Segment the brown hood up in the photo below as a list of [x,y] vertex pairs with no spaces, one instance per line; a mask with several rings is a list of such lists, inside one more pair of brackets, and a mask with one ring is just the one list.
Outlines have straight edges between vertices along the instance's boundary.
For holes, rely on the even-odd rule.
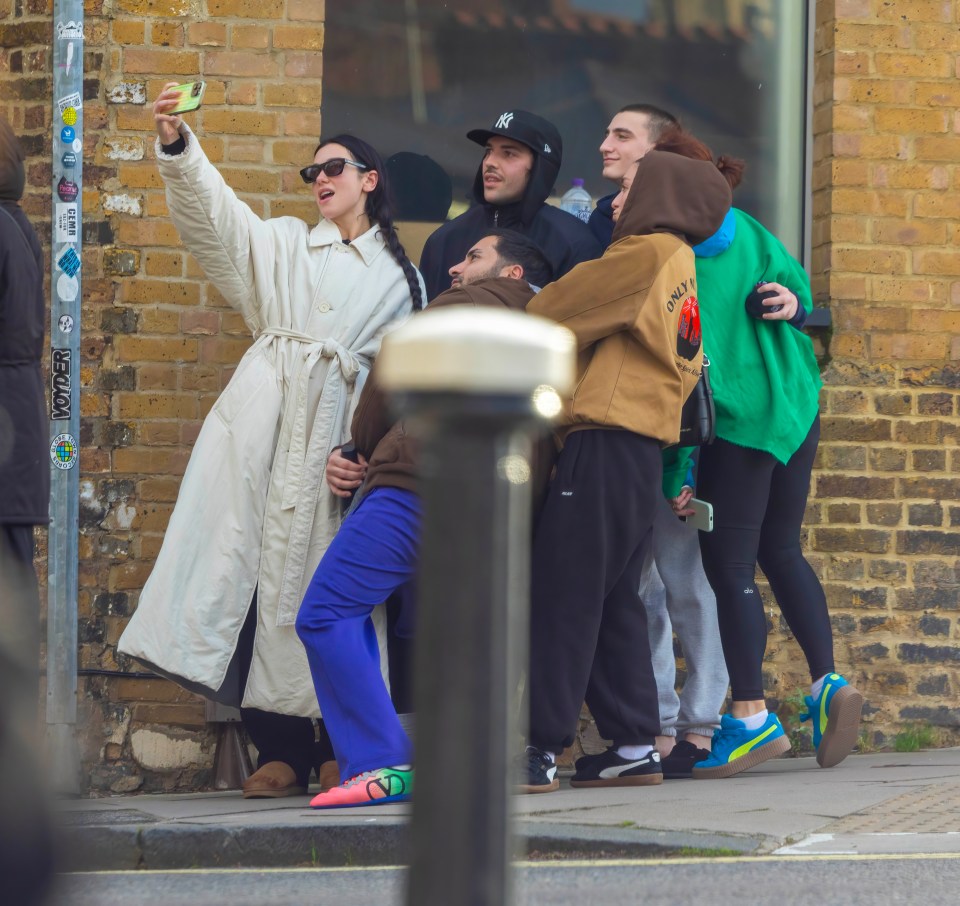
[[0,201],[17,202],[22,198],[25,183],[24,158],[20,143],[12,128],[5,118],[0,117]]
[[711,236],[719,229],[732,202],[732,193],[727,181],[712,162],[694,160],[671,152],[654,150],[647,153],[639,162],[636,174],[613,232],[612,243],[629,236],[638,236],[656,233],[672,233],[692,246]]

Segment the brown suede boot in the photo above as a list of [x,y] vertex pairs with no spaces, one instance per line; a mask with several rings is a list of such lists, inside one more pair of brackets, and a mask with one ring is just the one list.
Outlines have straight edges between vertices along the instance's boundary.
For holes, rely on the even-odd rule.
[[307,791],[306,787],[297,785],[297,780],[294,770],[284,762],[278,761],[272,761],[262,766],[247,779],[243,783],[243,798],[282,798],[292,796],[305,795]]
[[320,785],[322,791],[326,791],[340,785],[340,773],[338,765],[334,759],[321,764],[317,772]]

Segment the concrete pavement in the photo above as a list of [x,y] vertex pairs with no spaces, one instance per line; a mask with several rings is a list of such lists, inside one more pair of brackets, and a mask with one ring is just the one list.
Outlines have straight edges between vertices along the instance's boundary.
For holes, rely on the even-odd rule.
[[[513,797],[519,835],[530,857],[773,854],[960,854],[960,747],[919,752],[852,755],[836,768],[821,770],[813,758],[781,758],[730,779],[709,781],[666,781],[659,787],[574,790],[564,781],[557,793]],[[404,864],[410,806],[406,804],[326,812],[310,811],[307,797],[273,800],[243,800],[237,792],[174,795],[135,795],[57,802],[64,871],[136,869]]]

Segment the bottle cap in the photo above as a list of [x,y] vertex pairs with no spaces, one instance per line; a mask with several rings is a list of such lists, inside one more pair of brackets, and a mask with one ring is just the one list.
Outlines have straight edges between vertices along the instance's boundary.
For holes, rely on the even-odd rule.
[[584,178],[572,178],[572,185],[576,187],[583,187],[584,183]]

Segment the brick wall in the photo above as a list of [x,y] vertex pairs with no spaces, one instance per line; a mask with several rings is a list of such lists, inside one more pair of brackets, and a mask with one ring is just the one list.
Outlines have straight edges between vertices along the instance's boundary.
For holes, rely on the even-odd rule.
[[[960,382],[960,98],[960,3],[925,0],[837,0],[817,3],[816,76],[814,116],[814,285],[817,299],[830,304],[834,318],[823,396],[823,434],[809,515],[809,546],[833,609],[838,666],[849,670],[868,695],[867,729],[879,742],[910,720],[942,726],[945,740],[957,741],[960,719],[955,697],[960,690],[960,424],[957,419]],[[801,675],[789,662],[795,647],[772,646],[771,671]]]
[[[817,4],[814,203],[814,287],[819,302],[831,304],[835,328],[821,341],[824,352],[823,439],[807,521],[807,550],[827,589],[836,627],[838,667],[849,672],[868,694],[868,731],[882,743],[910,720],[930,721],[956,733],[960,712],[950,704],[960,686],[958,634],[960,507],[957,389],[960,384],[960,169],[959,15],[956,2],[823,0]],[[316,208],[298,185],[296,170],[312,152],[319,126],[324,3],[316,0],[91,0],[86,5],[84,206],[85,210],[81,481],[80,666],[87,669],[138,669],[115,658],[115,644],[155,558],[197,428],[249,341],[240,317],[227,308],[180,246],[168,218],[154,163],[148,102],[166,79],[201,75],[210,83],[204,109],[192,116],[208,152],[243,198],[264,215],[295,213],[313,222]],[[213,746],[200,702],[166,681],[89,676],[81,678],[81,734],[86,784],[95,791],[194,787],[207,778]],[[51,17],[50,0],[0,0],[0,110],[25,138],[30,189],[24,205],[43,237],[50,233]],[[789,707],[805,671],[772,606],[767,682],[773,706]]]
[[[249,343],[241,317],[227,306],[180,244],[169,218],[155,163],[150,103],[165,81],[203,77],[209,83],[202,110],[187,116],[229,184],[261,215],[295,214],[315,222],[317,209],[295,171],[312,157],[319,130],[324,0],[92,0],[86,3],[83,290],[81,414],[80,668],[139,670],[115,655],[115,645],[157,553],[199,425]],[[161,680],[81,677],[81,748],[90,789],[121,791],[202,784],[213,754],[202,701]],[[52,4],[47,0],[0,0],[0,110],[26,138],[30,189],[25,206],[43,238],[49,237]]]

